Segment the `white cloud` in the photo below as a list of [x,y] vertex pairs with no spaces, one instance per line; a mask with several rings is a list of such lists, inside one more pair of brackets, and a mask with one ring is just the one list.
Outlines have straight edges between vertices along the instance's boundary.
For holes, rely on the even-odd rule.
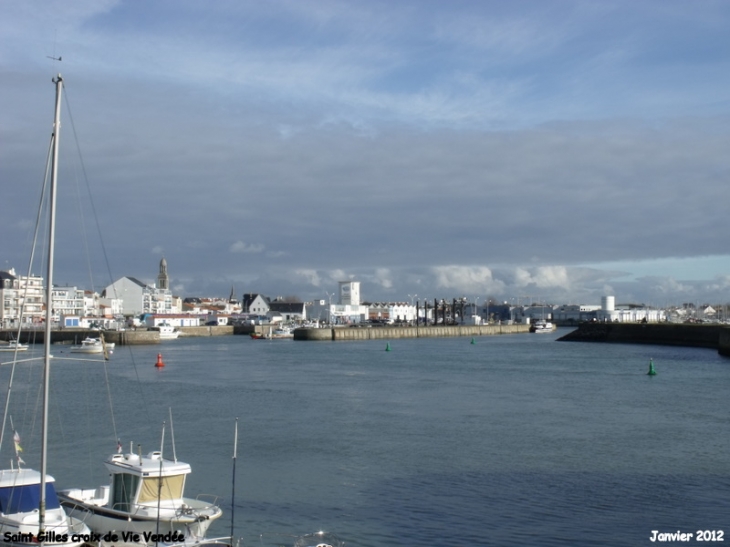
[[263,244],[257,243],[258,244],[251,243],[247,243],[243,241],[239,240],[231,245],[229,249],[231,253],[260,253],[264,251],[265,247]]

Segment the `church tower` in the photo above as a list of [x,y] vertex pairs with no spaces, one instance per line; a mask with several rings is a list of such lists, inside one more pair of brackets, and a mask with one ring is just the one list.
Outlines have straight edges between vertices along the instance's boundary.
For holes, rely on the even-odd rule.
[[167,271],[167,263],[164,257],[160,260],[159,271],[157,282],[157,288],[164,290],[169,290],[169,277]]

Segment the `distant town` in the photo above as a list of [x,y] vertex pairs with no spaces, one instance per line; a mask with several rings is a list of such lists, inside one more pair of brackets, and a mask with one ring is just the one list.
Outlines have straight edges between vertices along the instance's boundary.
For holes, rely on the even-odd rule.
[[[487,296],[483,299],[460,297],[427,299],[414,294],[404,301],[374,302],[361,299],[360,282],[351,280],[339,282],[335,292],[327,294],[327,298],[305,302],[295,296],[273,297],[256,293],[245,293],[239,300],[232,289],[228,298],[184,297],[172,295],[166,259],[161,258],[156,283],[149,284],[132,277],[122,277],[100,292],[91,291],[76,287],[54,287],[52,291],[52,319],[58,328],[100,328],[114,330],[132,326],[155,327],[163,324],[177,327],[215,325],[280,323],[315,327],[325,325],[367,325],[460,324],[464,325],[530,323],[550,321],[557,325],[575,325],[588,321],[615,322],[724,322],[727,317],[727,305],[716,305],[687,303],[666,310],[640,304],[621,304],[611,295],[603,296],[600,303],[582,304],[561,304],[513,299],[502,301]],[[0,324],[4,330],[22,326],[38,326],[44,323],[46,314],[45,289],[43,277],[18,275],[14,269],[0,272],[0,294],[3,304],[0,310]]]

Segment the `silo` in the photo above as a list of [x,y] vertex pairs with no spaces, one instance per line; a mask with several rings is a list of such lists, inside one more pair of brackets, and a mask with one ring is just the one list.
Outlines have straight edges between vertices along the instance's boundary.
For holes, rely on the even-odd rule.
[[615,311],[615,296],[605,296],[601,298],[601,309],[606,312],[611,312]]

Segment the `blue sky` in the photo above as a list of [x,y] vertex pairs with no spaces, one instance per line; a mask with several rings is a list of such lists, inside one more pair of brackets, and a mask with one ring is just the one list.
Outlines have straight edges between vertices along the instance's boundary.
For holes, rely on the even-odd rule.
[[[361,280],[363,298],[371,300],[473,296],[597,304],[602,295],[614,295],[618,302],[726,302],[730,283],[730,250],[724,234],[730,146],[730,3],[707,1],[412,1],[390,2],[310,1],[0,1],[0,98],[0,174],[4,197],[0,206],[4,266],[24,273],[52,118],[54,73],[63,73],[70,112],[63,113],[58,283],[100,288],[124,274],[153,282],[161,256],[166,257],[175,292],[183,296],[227,296],[231,290],[319,299],[345,279]],[[100,227],[90,212],[87,180]]]

